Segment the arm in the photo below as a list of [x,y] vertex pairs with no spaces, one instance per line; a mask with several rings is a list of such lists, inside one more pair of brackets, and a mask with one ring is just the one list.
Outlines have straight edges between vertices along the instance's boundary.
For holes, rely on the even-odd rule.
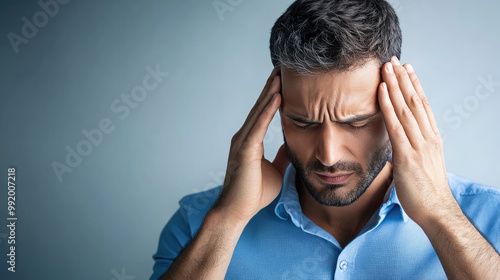
[[284,147],[279,150],[275,160],[271,163],[263,157],[263,140],[268,127],[281,102],[280,89],[280,81],[276,68],[271,74],[261,94],[242,127],[234,136],[231,143],[226,174],[221,194],[214,206],[207,214],[196,236],[191,242],[179,255],[161,279],[223,279],[225,275],[237,242],[246,225],[255,214],[274,200],[280,192],[284,172],[288,163]]
[[500,276],[500,255],[495,250],[467,218],[462,212],[456,201],[450,201],[450,205],[442,207],[442,213],[427,222],[420,225],[430,240],[445,270],[449,279],[498,279]]
[[398,196],[405,211],[425,232],[432,244],[448,277],[452,279],[496,279],[500,273],[500,255],[473,225],[462,212],[452,194],[447,181],[442,141],[430,106],[413,68],[408,64],[401,66],[397,58],[393,57],[390,63],[386,63],[382,68],[382,75],[384,82],[380,84],[378,98],[393,149],[393,173]]
[[223,211],[219,211],[212,209],[207,215],[197,235],[192,241],[181,253],[173,263],[169,269],[160,279],[223,279],[227,270],[229,264],[236,244],[246,224],[244,221],[232,223]]

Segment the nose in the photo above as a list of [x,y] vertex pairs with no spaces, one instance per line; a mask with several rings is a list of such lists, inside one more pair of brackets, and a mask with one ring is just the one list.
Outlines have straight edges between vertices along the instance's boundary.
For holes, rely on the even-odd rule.
[[334,124],[329,124],[323,123],[321,128],[318,131],[318,136],[316,142],[316,146],[315,155],[318,160],[325,166],[331,166],[338,162],[342,157],[342,151],[343,141],[341,132],[336,128]]

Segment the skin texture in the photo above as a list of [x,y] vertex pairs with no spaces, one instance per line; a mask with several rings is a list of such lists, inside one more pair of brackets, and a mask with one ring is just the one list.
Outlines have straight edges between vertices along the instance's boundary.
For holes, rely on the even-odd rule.
[[[387,138],[391,142],[394,166],[387,163],[362,196],[357,200],[344,207],[327,206],[317,201],[310,193],[297,183],[303,213],[321,227],[328,231],[344,246],[354,238],[381,204],[390,182],[394,179],[399,199],[408,216],[424,230],[439,257],[447,276],[451,279],[495,279],[500,273],[500,256],[467,219],[454,199],[447,183],[441,139],[431,109],[415,73],[410,65],[401,66],[398,59],[394,58],[380,68],[375,61],[371,61],[359,68],[343,73],[334,72],[320,76],[298,76],[284,68],[280,79],[276,68],[271,74],[261,94],[242,127],[232,138],[226,175],[220,198],[208,213],[197,235],[177,258],[162,279],[223,279],[240,235],[251,218],[275,199],[279,193],[286,167],[289,163],[285,146],[281,147],[272,163],[264,158],[263,138],[274,115],[280,108],[284,133],[291,152],[305,165],[319,161],[324,167],[331,167],[340,162],[358,163],[365,171],[376,150],[387,145]],[[352,174],[339,189],[327,190],[315,175],[305,173],[314,187],[341,199],[356,187],[360,177]],[[365,129],[354,132],[339,122],[360,114],[377,114]],[[294,123],[285,115],[298,114],[310,121],[319,122],[309,133],[297,130]],[[338,168],[330,173],[347,171]]]

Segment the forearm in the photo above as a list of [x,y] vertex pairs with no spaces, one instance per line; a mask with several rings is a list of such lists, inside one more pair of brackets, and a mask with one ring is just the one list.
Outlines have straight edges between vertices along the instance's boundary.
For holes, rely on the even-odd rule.
[[176,259],[169,269],[160,279],[224,279],[229,264],[236,245],[241,234],[247,222],[235,222],[228,219],[224,212],[212,209],[207,215],[197,235]]
[[500,272],[500,255],[467,218],[462,212],[458,204],[454,201],[443,207],[444,210],[429,221],[421,226],[431,242],[449,279],[498,279]]

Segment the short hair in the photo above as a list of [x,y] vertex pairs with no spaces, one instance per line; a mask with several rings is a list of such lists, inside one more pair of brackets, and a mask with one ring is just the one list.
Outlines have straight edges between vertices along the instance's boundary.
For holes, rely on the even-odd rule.
[[272,63],[276,67],[284,66],[294,70],[299,74],[310,75],[336,70],[345,71],[363,65],[370,59],[378,58],[380,65],[390,60],[392,56],[400,57],[401,53],[402,35],[397,14],[390,4],[384,0],[297,0],[278,18],[272,29],[270,39],[270,50]]

